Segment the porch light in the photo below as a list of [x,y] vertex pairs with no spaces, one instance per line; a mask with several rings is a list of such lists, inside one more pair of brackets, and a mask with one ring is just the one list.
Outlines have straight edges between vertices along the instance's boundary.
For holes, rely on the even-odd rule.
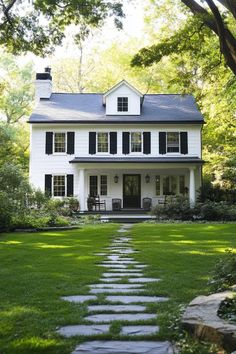
[[145,182],[148,183],[150,182],[150,176],[147,174],[145,177]]
[[115,175],[114,178],[114,183],[118,183],[119,178],[118,175]]

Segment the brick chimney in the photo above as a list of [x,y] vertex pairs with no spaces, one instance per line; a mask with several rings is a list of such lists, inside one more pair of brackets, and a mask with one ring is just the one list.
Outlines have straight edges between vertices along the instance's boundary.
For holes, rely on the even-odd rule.
[[37,73],[36,76],[35,85],[35,89],[36,99],[50,99],[52,92],[52,82],[51,69],[50,67],[46,67],[44,73]]

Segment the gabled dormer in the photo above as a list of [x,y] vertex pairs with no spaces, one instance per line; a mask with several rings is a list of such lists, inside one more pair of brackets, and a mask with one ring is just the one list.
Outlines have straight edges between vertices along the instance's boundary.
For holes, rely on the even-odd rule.
[[143,95],[135,88],[126,81],[123,80],[113,87],[103,95],[103,103],[106,108],[106,115],[140,115],[142,100],[143,102]]

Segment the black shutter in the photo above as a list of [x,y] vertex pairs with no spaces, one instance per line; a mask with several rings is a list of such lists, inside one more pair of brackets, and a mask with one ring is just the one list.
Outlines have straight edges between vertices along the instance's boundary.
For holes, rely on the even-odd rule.
[[52,196],[52,175],[45,175],[45,194],[49,194],[47,195]]
[[96,132],[89,132],[89,154],[96,154]]
[[166,132],[159,132],[159,154],[166,154]]
[[73,132],[67,132],[67,154],[74,154],[75,137],[75,133]]
[[46,140],[45,149],[45,153],[48,154],[48,155],[53,153],[53,132],[46,132]]
[[151,152],[151,133],[149,132],[144,132],[143,135],[143,153],[146,154],[150,154]]
[[181,150],[181,154],[188,154],[188,133],[186,132],[180,132],[180,142]]
[[128,132],[123,132],[123,137],[122,152],[124,154],[128,154],[130,153],[129,149],[130,141],[130,133]]
[[74,175],[72,174],[68,174],[67,177],[67,197],[73,197],[74,187]]
[[117,154],[117,132],[110,132],[110,154]]

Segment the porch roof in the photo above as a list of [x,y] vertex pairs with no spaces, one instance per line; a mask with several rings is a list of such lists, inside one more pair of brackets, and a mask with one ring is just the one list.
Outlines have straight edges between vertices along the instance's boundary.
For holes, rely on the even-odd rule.
[[90,157],[76,157],[72,160],[68,162],[71,163],[192,163],[203,164],[204,162],[205,161],[197,157],[92,157],[88,156]]

